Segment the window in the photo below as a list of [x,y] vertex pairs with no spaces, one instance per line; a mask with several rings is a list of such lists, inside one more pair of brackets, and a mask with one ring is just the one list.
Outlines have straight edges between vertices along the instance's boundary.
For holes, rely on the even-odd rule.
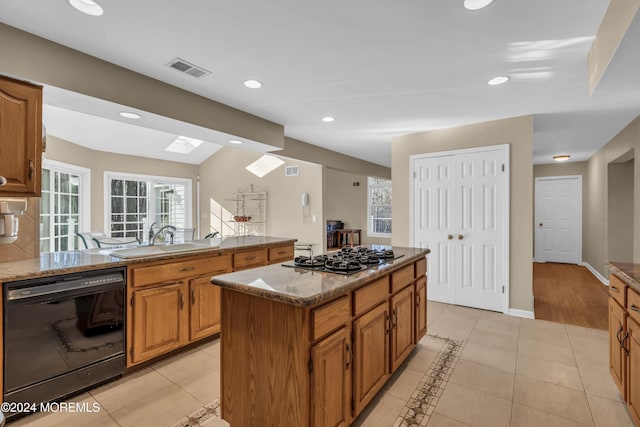
[[106,211],[105,228],[111,237],[135,237],[141,240],[146,240],[149,227],[154,223],[159,227],[166,225],[173,225],[180,228],[186,228],[191,226],[191,181],[186,179],[105,172]]
[[89,228],[89,198],[88,194],[90,173],[89,169],[45,159],[43,163],[42,178],[42,190],[40,210],[40,251],[44,253],[79,249],[84,249],[79,243],[76,233]]
[[392,216],[391,211],[392,191],[391,180],[379,178],[368,177],[368,235],[376,237],[391,237]]

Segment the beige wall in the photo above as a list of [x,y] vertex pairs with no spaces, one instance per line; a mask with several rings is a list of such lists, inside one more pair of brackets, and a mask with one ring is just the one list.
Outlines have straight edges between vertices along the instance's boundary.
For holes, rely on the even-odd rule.
[[284,143],[284,128],[280,125],[159,81],[9,26],[0,22],[0,68],[4,74],[10,74],[16,77],[45,84],[135,108],[189,123],[257,141],[277,147],[282,147]]
[[[583,226],[582,235],[582,248],[583,258],[586,251],[586,232],[585,228],[588,203],[587,204],[588,194],[588,162],[572,162],[570,163],[558,163],[533,166],[534,188],[534,219],[535,217],[535,178],[543,177],[566,176],[578,175],[582,177],[582,222]],[[535,253],[535,241],[534,243],[534,255]],[[536,226],[534,222],[533,227]]]
[[193,226],[196,226],[195,215],[196,210],[195,205],[195,182],[198,172],[198,166],[187,164],[105,152],[92,150],[52,136],[48,134],[46,158],[91,169],[91,230],[83,231],[103,231],[108,234],[104,229],[104,172],[108,171],[149,175],[183,178],[192,180],[193,204],[192,208],[193,218]]
[[[324,206],[324,220],[342,220],[345,224],[345,228],[350,228],[361,229],[362,244],[379,244],[388,245],[392,243],[390,238],[371,237],[367,236],[367,183],[368,177],[364,175],[358,175],[331,169],[325,167],[323,178]],[[353,183],[360,183],[355,187]]]
[[511,151],[510,204],[510,308],[533,311],[532,273],[533,221],[533,180],[532,163],[533,121],[531,115],[514,118],[407,135],[394,138],[392,144],[393,218],[393,234],[392,241],[394,245],[408,246],[410,242],[410,214],[409,195],[411,188],[409,173],[410,155],[501,144],[510,144]]
[[633,234],[634,226],[633,222],[634,212],[633,206],[634,202],[634,160],[630,160],[622,163],[610,163],[608,169],[608,259],[620,262],[633,262]]
[[[321,252],[324,227],[322,217],[323,208],[322,191],[322,166],[292,159],[283,159],[286,163],[261,179],[247,171],[245,167],[259,158],[261,154],[228,147],[224,147],[200,165],[199,170],[201,190],[201,213],[202,232],[220,231],[216,217],[219,213],[218,203],[225,211],[223,220],[228,220],[235,212],[235,202],[230,200],[234,193],[252,185],[264,188],[267,193],[267,221],[266,234],[270,236],[295,238],[302,242],[315,243],[314,251]],[[285,177],[284,168],[290,165],[298,165],[301,173],[297,176]],[[303,208],[301,204],[301,196],[303,192],[309,193],[309,205]],[[230,234],[231,229],[223,229],[223,235]],[[315,214],[316,221],[312,222]]]
[[332,169],[359,175],[377,177],[391,179],[391,169],[386,167],[332,151],[285,136],[285,142],[284,149],[273,153],[291,158],[303,160],[317,164],[320,164]]
[[[610,260],[608,252],[608,165],[632,149],[634,153],[634,158],[640,158],[640,117],[638,117],[615,137],[589,160],[588,185],[589,190],[588,205],[585,229],[587,230],[587,239],[586,252],[583,256],[584,260],[606,277],[608,273],[606,262]],[[636,214],[640,211],[640,162],[635,161],[634,166],[634,213],[633,250],[633,262],[640,263],[640,215]]]

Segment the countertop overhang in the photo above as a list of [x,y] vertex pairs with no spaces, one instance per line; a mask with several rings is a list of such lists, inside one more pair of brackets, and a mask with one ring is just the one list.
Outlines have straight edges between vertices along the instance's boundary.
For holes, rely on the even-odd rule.
[[383,264],[371,266],[365,270],[348,275],[313,271],[302,269],[286,267],[278,264],[216,276],[211,279],[211,283],[227,289],[278,301],[291,305],[306,306],[312,306],[318,304],[373,280],[382,277],[427,255],[430,251],[426,249],[392,246],[394,253],[403,256]]
[[626,283],[636,291],[640,293],[640,264],[632,263],[612,262],[608,262],[607,265],[611,272],[619,278]]
[[216,256],[230,250],[243,250],[258,249],[277,244],[295,243],[296,239],[264,236],[239,236],[219,239],[201,240],[196,241],[212,247],[196,251],[177,253],[171,253],[135,258],[124,259],[108,256],[109,248],[98,248],[83,250],[47,253],[41,254],[38,258],[0,263],[0,282],[6,282],[80,272],[112,267],[132,265],[138,263],[207,255]]

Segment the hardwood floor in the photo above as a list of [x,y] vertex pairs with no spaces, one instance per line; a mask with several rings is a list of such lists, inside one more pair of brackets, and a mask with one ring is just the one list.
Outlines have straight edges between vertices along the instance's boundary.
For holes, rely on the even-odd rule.
[[546,263],[533,263],[533,281],[535,308],[535,318],[539,319],[599,329],[608,329],[607,303],[608,289],[584,267],[570,264]]

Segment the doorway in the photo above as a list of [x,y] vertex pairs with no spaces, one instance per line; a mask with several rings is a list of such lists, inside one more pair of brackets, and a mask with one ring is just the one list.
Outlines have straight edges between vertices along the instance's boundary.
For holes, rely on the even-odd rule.
[[577,175],[569,176],[539,177],[535,179],[535,259],[539,262],[551,262],[577,264],[582,262],[582,175]]
[[436,301],[503,312],[508,312],[508,286],[509,168],[509,145],[493,146],[416,155],[411,157],[412,181],[411,233],[413,246],[430,249],[432,253],[427,257],[429,276],[428,299]]
[[634,211],[634,159],[632,150],[608,164],[608,212],[607,235],[607,260],[619,262],[633,262]]

